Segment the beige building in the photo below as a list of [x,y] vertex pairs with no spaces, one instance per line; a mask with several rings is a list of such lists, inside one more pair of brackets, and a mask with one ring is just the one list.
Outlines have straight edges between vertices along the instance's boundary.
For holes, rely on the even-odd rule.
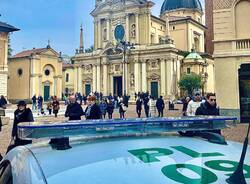
[[62,85],[62,89],[64,89],[64,93],[67,94],[73,94],[74,92],[74,75],[75,77],[74,70],[74,65],[72,64],[63,64],[63,72]]
[[[161,95],[166,99],[172,99],[179,95],[177,83],[181,75],[181,65],[183,57],[180,51],[190,51],[194,46],[197,51],[204,52],[204,33],[206,28],[202,23],[202,19],[203,11],[199,0],[186,1],[186,4],[180,3],[182,0],[167,0],[163,2],[160,17],[156,17],[151,14],[151,9],[154,5],[153,1],[143,0],[127,0],[123,1],[107,0],[96,0],[96,4],[95,8],[91,13],[94,19],[94,51],[91,53],[84,53],[83,42],[83,32],[81,28],[81,37],[80,47],[72,59],[74,62],[74,92],[79,92],[86,94],[92,91],[102,92],[105,95],[112,94],[117,95],[121,95],[125,93],[133,97],[135,93],[149,91],[153,96],[157,97]],[[130,46],[119,43],[121,40],[135,44]]]
[[249,122],[250,118],[250,30],[249,18],[250,16],[250,0],[214,0],[213,5],[214,38],[214,47],[215,69],[216,89],[218,104],[220,107],[223,114],[236,115],[241,118],[241,122]]
[[214,82],[215,78],[214,73],[214,62],[211,57],[210,59],[208,56],[202,56],[194,50],[192,50],[192,52],[185,57],[182,61],[181,66],[181,75],[184,75],[194,73],[200,75],[202,80],[202,86],[201,91],[204,96],[206,92],[214,92],[215,90],[215,86]]
[[42,95],[45,101],[49,99],[50,97],[55,95],[59,98],[61,98],[62,90],[62,62],[59,54],[48,45],[46,48],[28,50],[19,53],[10,58],[8,64],[9,68],[8,87],[8,97],[10,101],[16,101],[22,99],[28,100],[32,98],[33,95]]
[[0,95],[7,96],[7,88],[8,70],[8,36],[10,32],[18,31],[19,29],[16,28],[12,26],[2,22],[0,22]]

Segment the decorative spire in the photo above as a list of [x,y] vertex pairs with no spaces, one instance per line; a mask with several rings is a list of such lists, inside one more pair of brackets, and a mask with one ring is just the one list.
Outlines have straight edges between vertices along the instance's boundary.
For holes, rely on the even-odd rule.
[[51,48],[50,44],[50,40],[48,38],[48,42],[47,49]]
[[83,28],[81,23],[80,32],[80,42],[79,53],[84,53],[84,49],[83,40]]
[[169,21],[169,17],[167,14],[165,17],[166,25],[165,36],[168,38],[170,38],[170,30]]

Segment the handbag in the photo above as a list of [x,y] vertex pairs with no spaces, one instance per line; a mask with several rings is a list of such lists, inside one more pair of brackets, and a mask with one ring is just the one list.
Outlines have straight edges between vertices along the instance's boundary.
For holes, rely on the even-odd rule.
[[127,107],[124,105],[122,105],[122,109],[125,113],[127,111]]

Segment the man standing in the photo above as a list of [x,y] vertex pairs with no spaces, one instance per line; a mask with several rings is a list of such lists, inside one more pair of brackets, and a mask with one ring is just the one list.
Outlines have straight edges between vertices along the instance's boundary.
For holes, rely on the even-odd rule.
[[165,107],[164,101],[162,96],[159,96],[161,97],[157,99],[156,105],[158,112],[158,117],[163,117],[163,111]]
[[1,95],[0,102],[0,108],[6,109],[7,101],[3,95]]
[[195,116],[196,109],[199,107],[200,107],[201,103],[202,103],[201,98],[201,96],[199,92],[196,92],[194,96],[194,99],[192,100],[188,103],[187,112],[187,116]]
[[[215,93],[208,93],[206,96],[206,101],[200,105],[201,106],[197,108],[195,115],[206,115],[219,116],[219,109],[217,107],[216,101],[216,97]],[[211,132],[222,134],[221,133],[221,131],[219,130],[215,130]]]
[[38,100],[38,114],[39,116],[39,111],[42,112],[43,106],[43,98],[40,94],[37,100]]
[[144,108],[146,116],[147,117],[149,117],[149,103],[148,105],[149,101],[149,97],[147,94],[143,101],[144,103]]
[[81,120],[81,116],[85,115],[84,114],[83,110],[80,104],[77,103],[76,99],[77,98],[73,95],[69,97],[69,102],[71,103],[67,106],[65,114],[65,117],[69,117],[70,122],[72,120]]
[[37,102],[36,93],[32,98],[32,110],[36,110],[36,100]]
[[138,99],[136,101],[136,111],[138,115],[138,119],[139,118],[141,117],[142,105],[143,102],[141,98],[139,96]]

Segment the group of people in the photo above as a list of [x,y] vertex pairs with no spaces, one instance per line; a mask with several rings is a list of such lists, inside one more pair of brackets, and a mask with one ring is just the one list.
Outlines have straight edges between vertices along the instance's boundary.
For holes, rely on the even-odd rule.
[[[69,103],[67,106],[65,113],[65,117],[67,117],[71,120],[81,120],[81,117],[85,115],[86,120],[93,119],[101,119],[106,118],[106,114],[108,113],[108,118],[112,120],[112,116],[114,109],[114,105],[113,101],[108,99],[103,99],[98,105],[96,96],[90,94],[87,98],[87,106],[84,111],[80,103],[78,103],[75,95],[71,95],[69,98]],[[216,103],[216,97],[214,93],[207,93],[205,100],[202,100],[200,93],[195,93],[193,98],[188,97],[185,99],[185,103],[183,103],[183,116],[208,115],[219,115],[219,110]],[[17,105],[17,109],[14,113],[14,121],[12,131],[12,139],[15,143],[14,144],[15,146],[28,144],[32,141],[22,140],[18,137],[17,130],[17,125],[21,122],[33,122],[34,120],[33,115],[31,109],[27,107],[26,101],[19,101]],[[136,111],[140,119],[141,116],[142,106],[144,106],[145,113],[147,117],[156,117],[156,108],[158,111],[158,117],[163,117],[163,111],[165,106],[164,101],[162,96],[156,100],[151,96],[138,96],[136,103]],[[119,100],[119,108],[120,118],[124,118],[127,110],[128,106],[124,101],[122,97]],[[51,105],[53,112],[56,117],[59,109],[59,102],[55,95],[51,100]],[[220,130],[213,131],[220,134]],[[189,131],[185,133],[190,133]]]
[[154,97],[149,95],[148,93],[142,94],[139,93],[138,97],[137,95],[136,106],[136,112],[139,118],[141,117],[142,107],[143,105],[146,117],[155,117],[157,116],[156,111],[157,109],[158,113],[158,117],[163,117],[163,112],[165,107],[165,103],[162,96],[160,96],[156,101]]
[[60,104],[58,99],[57,96],[51,96],[48,102],[47,103],[45,108],[44,107],[45,103],[44,105],[44,100],[42,96],[40,94],[37,98],[36,95],[34,95],[31,100],[32,100],[32,110],[37,110],[37,114],[40,115],[40,114],[42,115],[46,115],[45,110],[46,107],[47,112],[48,110],[49,115],[51,115],[53,111],[53,115],[54,114],[56,118],[57,116],[60,108]]

